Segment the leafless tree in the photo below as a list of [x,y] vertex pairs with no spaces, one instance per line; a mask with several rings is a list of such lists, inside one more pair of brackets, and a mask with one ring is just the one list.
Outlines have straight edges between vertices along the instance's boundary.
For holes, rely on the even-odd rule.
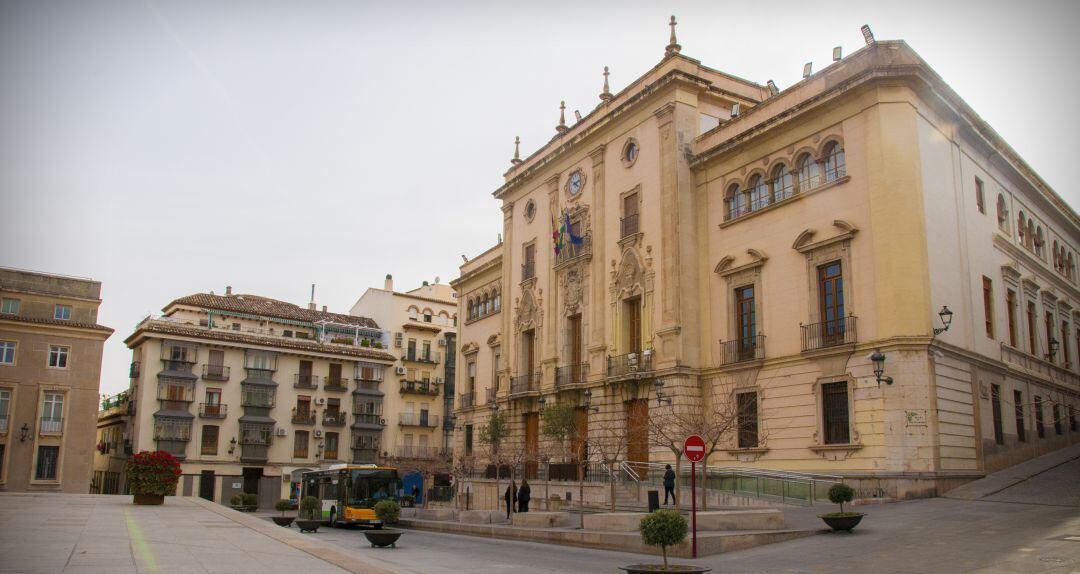
[[596,429],[590,432],[591,438],[589,442],[590,448],[590,455],[594,453],[607,469],[609,473],[609,499],[611,512],[615,512],[616,494],[616,484],[615,478],[619,464],[624,458],[628,445],[629,430],[625,420],[616,413],[611,413],[606,417],[589,423]]

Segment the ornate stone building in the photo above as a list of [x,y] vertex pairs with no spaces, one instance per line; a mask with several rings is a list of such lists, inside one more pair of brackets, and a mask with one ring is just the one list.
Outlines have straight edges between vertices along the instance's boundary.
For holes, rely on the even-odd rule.
[[[662,61],[616,94],[605,81],[598,105],[570,126],[561,116],[553,138],[523,160],[516,152],[504,184],[493,193],[502,206],[505,241],[462,267],[457,287],[462,317],[459,428],[478,429],[497,405],[531,454],[546,450],[538,431],[541,400],[572,403],[591,444],[616,427],[625,445],[620,461],[670,461],[671,452],[651,445],[647,423],[671,409],[712,409],[719,403],[738,404],[738,432],[730,433],[709,463],[843,475],[868,496],[899,498],[934,494],[996,469],[1077,441],[1080,403],[1080,299],[1073,253],[1080,238],[1077,215],[905,42],[874,42],[782,91],[725,74],[681,53],[672,23],[671,39]],[[465,431],[456,443],[460,454],[473,449],[473,434]],[[490,292],[507,304],[489,308]],[[885,367],[875,374],[874,351]]]

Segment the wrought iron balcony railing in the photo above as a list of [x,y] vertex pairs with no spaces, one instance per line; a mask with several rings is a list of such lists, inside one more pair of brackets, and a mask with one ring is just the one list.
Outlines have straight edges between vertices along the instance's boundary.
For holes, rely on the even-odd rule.
[[510,394],[515,395],[539,390],[540,381],[541,377],[540,373],[528,373],[520,375],[511,378],[510,383]]
[[408,393],[435,396],[439,394],[439,387],[436,383],[429,381],[420,381],[400,380],[400,394],[406,394]]
[[314,390],[318,388],[319,377],[315,375],[305,374],[294,374],[294,388],[310,390]]
[[206,364],[203,366],[202,377],[204,380],[227,381],[230,379],[230,367],[221,365]]
[[313,425],[316,421],[316,410],[309,408],[294,408],[292,410],[292,423],[296,424]]
[[728,341],[722,341],[720,351],[720,365],[726,365],[735,364],[764,358],[765,349],[764,344],[765,337],[762,333],[757,335]]
[[650,372],[652,371],[652,351],[647,350],[637,353],[629,353],[608,358],[608,377],[618,377]]
[[625,216],[620,219],[620,238],[625,238],[640,232],[639,219],[639,214],[636,213]]
[[403,359],[410,362],[433,363],[431,364],[438,363],[440,359],[440,355],[437,351],[427,350],[408,349]]
[[587,235],[582,238],[582,243],[577,244],[567,241],[556,257],[555,265],[559,265],[590,254],[592,246],[591,235]]
[[399,426],[411,426],[431,428],[437,428],[439,421],[438,415],[410,412],[404,412],[399,414]]
[[521,274],[521,280],[526,281],[535,277],[535,261],[525,261],[521,266],[522,271]]
[[804,352],[844,345],[857,343],[856,316],[848,316],[830,320],[801,326],[802,351]]
[[324,412],[322,419],[323,426],[344,426],[347,421],[347,413],[342,411],[336,412]]
[[349,379],[340,377],[331,377],[329,376],[324,379],[324,390],[343,392],[348,390],[349,383]]
[[468,393],[463,393],[459,395],[458,408],[464,409],[469,408],[475,406],[476,392],[470,392]]
[[222,419],[227,417],[227,404],[211,403],[200,403],[199,408],[199,418],[211,418]]
[[587,377],[589,364],[584,362],[570,365],[561,366],[556,369],[556,386],[560,387],[577,384],[585,382]]

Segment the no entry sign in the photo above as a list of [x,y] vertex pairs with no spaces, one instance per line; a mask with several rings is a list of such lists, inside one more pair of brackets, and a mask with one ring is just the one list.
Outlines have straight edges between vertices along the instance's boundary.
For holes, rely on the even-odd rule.
[[705,455],[705,443],[701,436],[695,435],[691,435],[685,439],[684,446],[684,453],[688,460],[695,463],[702,461]]

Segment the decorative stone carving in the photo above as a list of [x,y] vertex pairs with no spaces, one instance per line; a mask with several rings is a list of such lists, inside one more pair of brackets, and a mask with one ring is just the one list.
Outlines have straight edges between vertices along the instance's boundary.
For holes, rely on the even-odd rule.
[[533,294],[531,290],[525,289],[515,312],[515,328],[516,332],[521,332],[526,330],[538,328],[542,325],[543,311],[539,300]]
[[582,266],[575,266],[567,268],[561,276],[561,285],[563,293],[564,305],[564,314],[568,316],[579,313],[584,299],[584,283],[583,270]]
[[643,271],[637,255],[633,250],[628,249],[623,252],[621,262],[614,273],[612,280],[617,300],[631,294],[643,291]]

